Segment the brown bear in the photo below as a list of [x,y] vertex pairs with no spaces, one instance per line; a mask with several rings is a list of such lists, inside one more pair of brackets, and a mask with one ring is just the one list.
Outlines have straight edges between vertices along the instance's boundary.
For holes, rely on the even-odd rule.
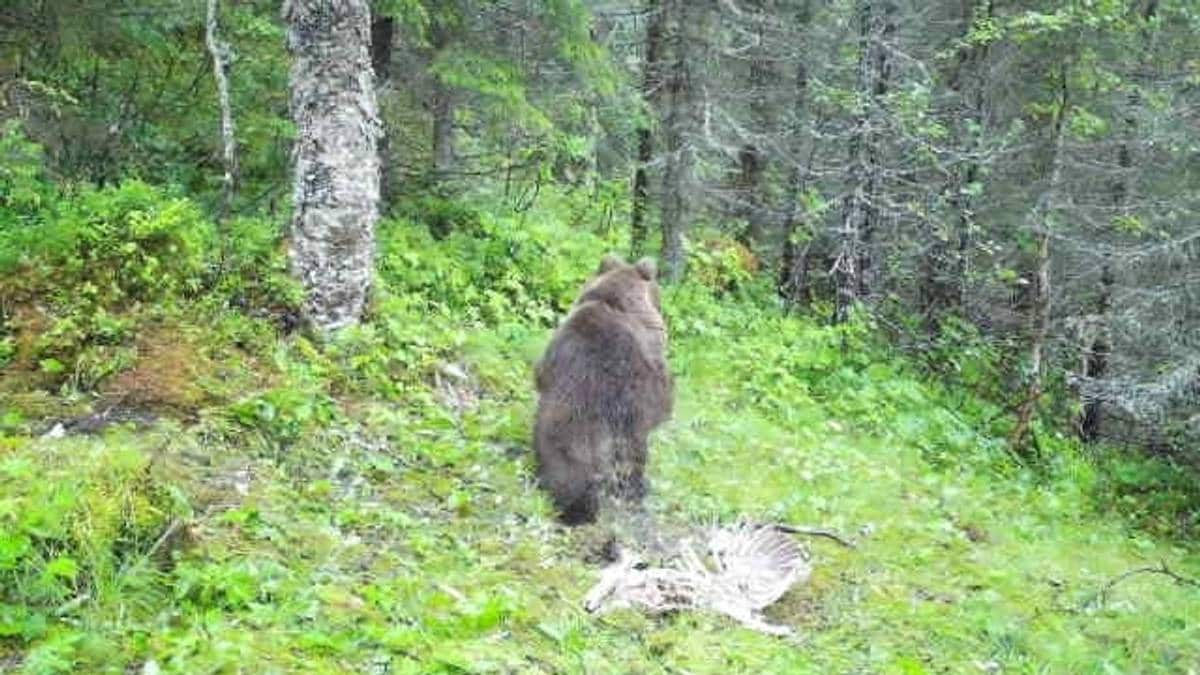
[[564,319],[535,369],[539,397],[534,442],[539,486],[551,493],[563,522],[571,525],[595,522],[602,498],[610,497],[638,505],[648,489],[644,473],[649,432],[671,416],[673,404],[673,381],[666,362],[667,335],[661,309],[655,262],[648,258],[631,265],[614,256],[605,256],[596,275],[586,283],[569,315]]

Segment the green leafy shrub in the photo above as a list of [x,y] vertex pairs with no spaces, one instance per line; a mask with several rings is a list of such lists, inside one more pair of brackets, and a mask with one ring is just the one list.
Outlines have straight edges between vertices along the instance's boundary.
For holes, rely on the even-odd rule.
[[50,291],[59,304],[85,302],[94,307],[112,307],[141,302],[161,302],[174,297],[198,292],[214,251],[215,231],[192,201],[171,196],[140,181],[128,181],[116,187],[83,189],[80,193],[50,206],[39,224],[8,228],[2,232],[7,243],[20,242],[26,252],[22,263],[33,273],[25,282],[31,291]]
[[46,205],[54,203],[59,188],[45,176],[41,147],[25,138],[17,122],[11,121],[0,127],[0,274],[12,274],[30,246],[55,247],[62,243],[49,238],[41,226],[46,213]]
[[278,223],[264,218],[244,218],[233,219],[224,225],[221,234],[224,241],[221,247],[220,273],[217,279],[213,297],[223,305],[232,307],[252,315],[259,314],[279,315],[297,312],[303,298],[303,289],[290,275],[286,253],[280,241],[280,229]]
[[285,448],[296,442],[304,432],[329,423],[334,417],[333,403],[327,395],[317,391],[307,391],[299,388],[283,386],[274,388],[252,396],[229,407],[234,419],[244,425],[258,430],[269,444],[278,448]]
[[[33,334],[26,357],[51,376],[71,374],[76,357],[90,345],[116,345],[127,339],[134,323],[127,312],[152,304],[160,310],[198,293],[209,262],[214,235],[212,227],[190,201],[171,197],[143,183],[132,181],[112,188],[86,189],[69,199],[46,205],[38,219],[0,229],[0,248],[23,250],[17,265],[21,272],[9,275],[0,285],[0,296],[10,304],[36,308],[26,312],[26,325],[10,326],[9,332]],[[21,322],[10,318],[9,325]]]
[[494,325],[509,321],[529,321],[550,326],[570,306],[581,285],[595,269],[603,255],[612,249],[611,242],[586,230],[571,231],[568,236],[553,218],[520,222],[515,215],[480,214],[476,228],[455,231],[438,241],[425,228],[406,220],[385,221],[380,228],[380,280],[392,294],[420,297],[430,309],[452,310],[462,321],[475,321]]
[[1125,449],[1103,448],[1097,452],[1097,463],[1103,470],[1093,492],[1096,504],[1102,512],[1118,513],[1137,525],[1159,535],[1192,540],[1200,529],[1200,490],[1196,467],[1180,461],[1177,457],[1134,454]]
[[398,206],[397,211],[400,217],[411,221],[423,223],[431,235],[440,240],[453,232],[476,233],[480,227],[482,215],[480,211],[460,201],[429,193],[425,193],[404,202]]
[[758,271],[758,260],[749,248],[732,238],[716,235],[699,239],[688,250],[688,272],[690,280],[719,293],[733,292],[744,288],[751,283]]
[[[0,367],[13,370],[28,390],[66,385],[77,390],[96,390],[114,375],[135,365],[146,353],[143,335],[167,316],[205,316],[217,344],[249,345],[262,342],[261,319],[272,319],[278,326],[295,314],[301,292],[289,276],[277,224],[262,218],[233,219],[219,233],[195,203],[135,180],[104,188],[84,187],[71,194],[59,193],[35,168],[37,156],[33,146],[21,145],[11,132],[0,140],[0,152],[17,153],[29,166],[16,161],[0,178],[0,211],[24,215],[0,220],[0,303]],[[153,385],[154,372],[140,373],[142,384]]]

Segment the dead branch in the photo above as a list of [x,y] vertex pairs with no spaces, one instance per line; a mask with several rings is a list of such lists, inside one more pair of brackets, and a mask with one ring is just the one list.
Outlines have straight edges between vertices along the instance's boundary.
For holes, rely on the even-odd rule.
[[1170,569],[1164,561],[1160,561],[1159,566],[1146,566],[1128,570],[1111,579],[1100,589],[1098,596],[1100,607],[1107,603],[1109,593],[1119,584],[1130,578],[1143,574],[1156,574],[1166,576],[1174,580],[1176,584],[1200,588],[1200,580],[1183,576]]
[[832,531],[826,529],[795,526],[784,524],[776,524],[772,526],[777,530],[784,533],[828,538],[847,548],[855,549],[856,545]]

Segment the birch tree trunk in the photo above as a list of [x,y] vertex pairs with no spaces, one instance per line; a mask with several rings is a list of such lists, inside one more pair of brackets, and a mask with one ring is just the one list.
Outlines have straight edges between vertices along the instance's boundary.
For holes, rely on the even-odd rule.
[[1034,264],[1033,300],[1030,315],[1029,371],[1025,396],[1017,410],[1017,418],[1010,445],[1015,452],[1025,454],[1025,438],[1042,394],[1045,365],[1044,355],[1050,322],[1051,260],[1050,238],[1051,220],[1061,188],[1062,180],[1063,148],[1067,115],[1070,109],[1067,66],[1063,65],[1060,70],[1060,95],[1054,120],[1052,145],[1050,149],[1048,182],[1034,209],[1030,223],[1031,233],[1036,244],[1036,256]]
[[205,43],[212,59],[221,117],[222,158],[224,168],[221,205],[219,211],[219,219],[223,220],[229,215],[236,192],[239,174],[235,129],[229,85],[230,51],[228,45],[220,41],[218,20],[219,12],[219,0],[208,0],[206,24]]
[[370,51],[371,34],[369,1],[365,0],[286,0],[282,13],[289,26],[288,44],[293,60],[291,75],[291,109],[297,132],[294,150],[294,212],[291,226],[289,251],[293,273],[305,288],[304,318],[317,332],[326,333],[357,322],[364,310],[372,277],[375,242],[374,235],[380,192],[380,170],[377,144],[381,128],[377,112]]

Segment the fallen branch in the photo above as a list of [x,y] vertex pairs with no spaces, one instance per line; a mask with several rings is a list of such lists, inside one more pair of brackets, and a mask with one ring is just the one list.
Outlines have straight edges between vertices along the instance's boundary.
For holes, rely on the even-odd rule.
[[1142,574],[1157,574],[1169,577],[1178,584],[1200,588],[1200,580],[1183,576],[1170,569],[1164,561],[1160,561],[1159,566],[1148,566],[1136,568],[1126,571],[1110,580],[1099,590],[1098,597],[1100,606],[1106,605],[1109,594],[1117,585],[1132,577]]
[[170,539],[185,525],[185,520],[177,518],[171,521],[168,526],[146,552],[143,557],[148,559],[154,556],[163,546]]
[[784,524],[774,524],[773,527],[777,530],[785,533],[828,538],[847,548],[855,549],[856,545],[831,530],[788,525]]

